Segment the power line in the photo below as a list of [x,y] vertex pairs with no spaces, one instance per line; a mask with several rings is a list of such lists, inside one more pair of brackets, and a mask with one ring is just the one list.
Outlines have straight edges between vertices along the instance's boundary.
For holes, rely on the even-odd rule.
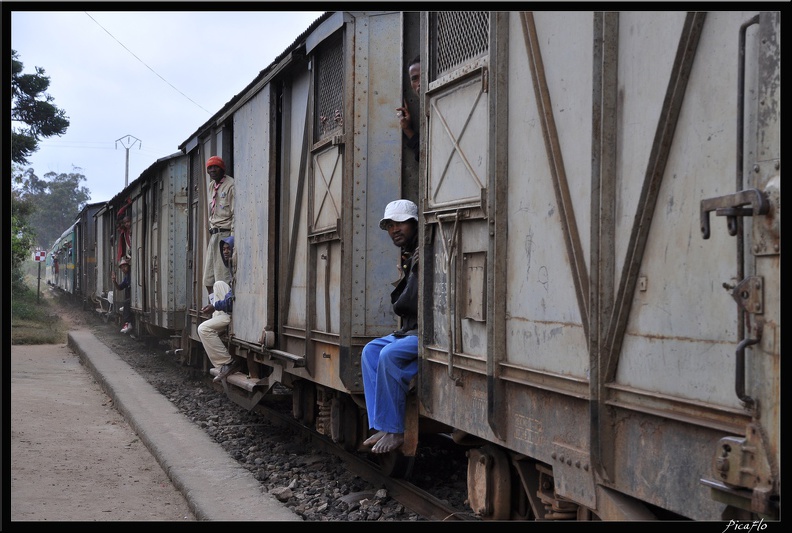
[[89,14],[86,11],[85,14],[90,18],[112,38],[126,50],[142,64],[166,83],[183,96],[207,113],[211,113],[210,112],[190,98],[160,75],[153,69],[137,56],[122,43],[116,38],[105,28]]
[[[115,144],[111,141],[82,141],[60,140],[54,140],[50,139],[41,141],[39,145],[41,148],[54,149],[54,148],[63,149],[96,150],[116,150]],[[168,149],[154,149],[150,147],[142,147],[138,149],[142,153],[157,155],[164,153],[168,153]]]

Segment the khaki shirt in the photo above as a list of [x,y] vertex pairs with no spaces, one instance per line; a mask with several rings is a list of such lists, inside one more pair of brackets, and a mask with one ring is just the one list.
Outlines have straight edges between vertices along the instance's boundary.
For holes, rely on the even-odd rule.
[[234,226],[234,194],[235,190],[233,176],[225,175],[216,193],[214,213],[212,213],[212,198],[215,184],[214,180],[210,180],[208,194],[209,224],[210,228],[217,228],[229,230],[233,232]]

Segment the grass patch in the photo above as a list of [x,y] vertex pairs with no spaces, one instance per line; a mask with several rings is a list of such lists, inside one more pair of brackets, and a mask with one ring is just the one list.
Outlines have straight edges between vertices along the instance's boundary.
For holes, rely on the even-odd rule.
[[46,287],[40,295],[24,282],[12,283],[11,328],[11,344],[56,344],[65,343],[67,330],[65,323],[59,317],[57,311],[54,307],[52,297]]

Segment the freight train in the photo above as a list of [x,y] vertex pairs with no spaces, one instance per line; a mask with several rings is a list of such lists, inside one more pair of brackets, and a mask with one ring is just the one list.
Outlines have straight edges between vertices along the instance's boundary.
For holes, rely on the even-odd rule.
[[[112,271],[123,256],[132,262],[132,305],[135,335],[169,343],[169,354],[213,374],[197,334],[208,295],[201,279],[208,233],[208,157],[220,155],[236,184],[234,235],[237,255],[234,310],[225,341],[242,368],[224,383],[228,398],[251,410],[278,385],[292,390],[294,416],[349,450],[358,450],[368,433],[359,354],[368,341],[396,329],[387,287],[395,279],[397,251],[377,224],[388,201],[406,197],[418,203],[421,266],[419,372],[408,397],[406,444],[379,460],[389,475],[408,475],[419,440],[432,432],[443,433],[468,450],[468,505],[483,518],[499,520],[780,520],[780,13],[747,11],[689,12],[343,12],[326,12],[183,143],[92,214],[94,244],[69,240],[69,229],[57,246],[96,255],[79,267],[93,281],[63,281],[64,261],[53,282],[108,310]],[[404,143],[395,109],[407,103],[421,138],[418,163]],[[422,63],[420,96],[411,91],[406,66],[417,55]]]

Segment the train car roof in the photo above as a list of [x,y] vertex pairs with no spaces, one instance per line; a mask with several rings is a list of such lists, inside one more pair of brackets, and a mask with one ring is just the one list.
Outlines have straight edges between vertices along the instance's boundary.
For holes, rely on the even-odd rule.
[[115,205],[128,195],[130,190],[138,186],[139,182],[156,169],[160,167],[165,163],[175,158],[184,156],[184,153],[180,152],[176,152],[166,156],[162,157],[158,159],[148,167],[142,171],[140,175],[132,181],[123,189],[106,203],[109,205]]
[[76,219],[78,220],[85,214],[87,218],[87,216],[95,216],[97,212],[104,208],[107,203],[105,200],[100,202],[88,203],[78,212]]
[[286,60],[290,60],[290,56],[305,46],[306,37],[318,27],[326,20],[332,16],[334,12],[326,12],[321,15],[305,30],[293,41],[293,43],[274,59],[272,63],[264,69],[241,91],[232,97],[223,107],[204,123],[189,137],[178,147],[183,153],[187,153],[198,141],[198,137],[201,133],[210,128],[219,121],[257,86],[273,72],[277,71],[280,63]]

